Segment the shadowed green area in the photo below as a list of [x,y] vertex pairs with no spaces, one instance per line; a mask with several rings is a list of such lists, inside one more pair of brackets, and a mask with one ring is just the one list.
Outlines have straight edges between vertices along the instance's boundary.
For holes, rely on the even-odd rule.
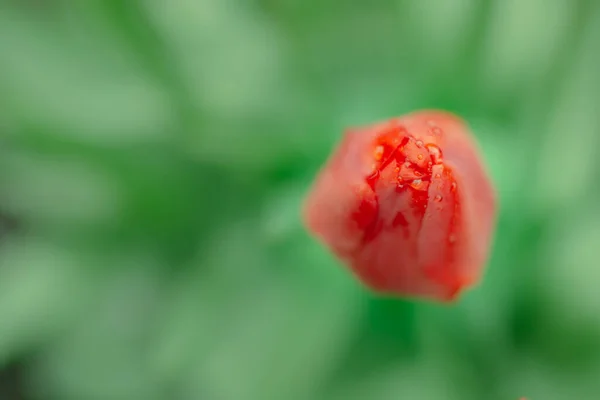
[[[162,0],[132,1],[0,0],[0,400],[397,400],[515,400],[524,395],[531,400],[594,399],[600,391],[600,307],[598,246],[600,242],[600,175],[597,154],[600,143],[600,3],[593,0],[405,0],[383,2],[295,0]],[[301,226],[299,207],[312,179],[348,126],[366,124],[422,108],[442,108],[464,116],[477,136],[499,192],[501,208],[493,254],[484,281],[451,306],[379,298],[366,292]]]

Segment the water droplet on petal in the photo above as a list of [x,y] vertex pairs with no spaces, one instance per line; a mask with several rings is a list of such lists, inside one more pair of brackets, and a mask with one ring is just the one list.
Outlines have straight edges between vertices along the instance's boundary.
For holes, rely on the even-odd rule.
[[418,154],[417,158],[419,159],[417,160],[422,160],[423,159],[423,155],[422,154]]
[[413,189],[421,191],[427,190],[428,185],[425,184],[428,182],[424,182],[420,179],[416,179],[412,181],[410,185]]
[[452,182],[451,186],[451,190],[453,193],[456,189],[456,182]]
[[434,163],[434,164],[438,164],[442,163],[443,159],[442,158],[442,153],[441,149],[437,146],[433,144],[428,144],[427,147],[428,150]]
[[382,159],[384,152],[384,146],[380,145],[379,145],[375,148],[374,153],[374,157],[376,161],[380,161]]
[[437,194],[434,198],[434,201],[439,202],[442,200],[442,196],[438,194],[438,196]]
[[423,145],[423,141],[419,140],[417,140],[415,144],[416,144],[417,147],[421,148]]

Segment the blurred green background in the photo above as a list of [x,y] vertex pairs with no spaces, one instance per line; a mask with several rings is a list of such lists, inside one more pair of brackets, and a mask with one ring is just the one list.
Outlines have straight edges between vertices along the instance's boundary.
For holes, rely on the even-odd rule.
[[[438,400],[594,399],[600,397],[600,171],[597,156],[600,140],[600,2],[593,0],[402,0],[395,1],[249,0],[160,0],[134,1],[0,0],[0,400],[298,400],[387,399]],[[501,210],[494,250],[484,281],[451,306],[382,299],[367,293],[302,227],[298,211],[307,187],[346,127],[376,121],[423,108],[443,108],[467,118],[478,137],[500,194]]]

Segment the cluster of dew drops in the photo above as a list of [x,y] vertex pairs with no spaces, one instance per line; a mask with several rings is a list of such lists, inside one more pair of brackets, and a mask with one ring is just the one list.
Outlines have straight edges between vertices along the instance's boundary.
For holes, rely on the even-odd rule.
[[[430,143],[426,144],[421,140],[416,140],[401,128],[398,128],[393,131],[383,135],[378,139],[378,143],[375,147],[373,153],[373,158],[375,162],[373,165],[373,171],[366,181],[372,186],[378,180],[380,173],[390,162],[395,161],[398,163],[395,169],[397,176],[397,190],[402,190],[406,184],[418,191],[427,191],[430,183],[432,166],[442,164],[443,160],[442,151],[437,145]],[[425,166],[420,166],[418,163],[423,161],[425,156],[420,151],[416,156],[417,162],[415,163],[409,160],[411,149],[406,150],[406,147],[413,143],[417,149],[426,148],[430,159]],[[441,135],[441,129],[432,125],[431,130],[434,135]],[[434,197],[434,201],[438,202],[442,202],[442,196],[438,194]],[[454,181],[450,184],[453,192],[456,188],[456,184]],[[402,176],[403,170],[411,176]],[[436,173],[435,178],[440,179],[440,174]],[[391,134],[392,138],[387,137]]]

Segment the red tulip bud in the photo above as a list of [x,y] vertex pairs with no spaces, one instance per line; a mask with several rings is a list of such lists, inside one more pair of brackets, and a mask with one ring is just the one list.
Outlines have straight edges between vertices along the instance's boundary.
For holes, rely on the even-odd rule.
[[340,144],[320,173],[305,203],[304,217],[307,227],[370,288],[377,292],[405,297],[425,298],[441,301],[452,301],[464,289],[479,281],[491,247],[496,211],[495,191],[484,166],[474,139],[465,123],[457,117],[445,112],[421,111],[385,122],[348,131]]

